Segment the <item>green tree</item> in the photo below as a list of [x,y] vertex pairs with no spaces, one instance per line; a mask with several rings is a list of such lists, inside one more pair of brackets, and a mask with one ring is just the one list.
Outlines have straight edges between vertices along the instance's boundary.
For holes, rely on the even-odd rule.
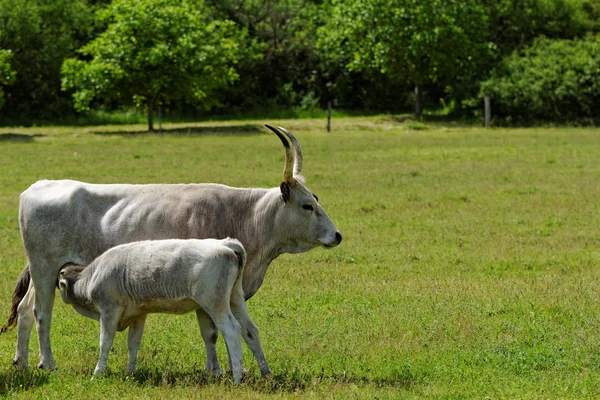
[[214,100],[210,95],[213,90],[226,86],[238,78],[233,65],[236,61],[238,48],[236,41],[241,36],[232,22],[211,19],[209,11],[199,2],[188,0],[115,0],[110,6],[98,12],[99,20],[107,25],[107,29],[79,51],[83,59],[66,59],[62,68],[62,88],[73,91],[74,104],[77,110],[88,110],[93,100],[115,101],[121,104],[147,107],[148,113],[148,130],[153,131],[153,111],[158,105],[179,99],[208,107],[214,104]]
[[515,51],[519,51],[531,45],[534,40],[541,36],[554,39],[571,39],[584,37],[588,32],[597,32],[600,27],[600,2],[596,0],[483,0],[488,18],[488,33],[489,51],[473,68],[463,69],[453,84],[453,97],[465,112],[477,114],[482,106],[476,99],[480,88],[480,83],[490,78],[492,73],[501,63],[502,59]]
[[531,44],[535,38],[542,36],[559,39],[571,39],[584,36],[588,32],[596,30],[600,27],[598,20],[600,9],[600,3],[596,0],[489,0],[487,5],[489,32],[489,39],[497,48],[500,57],[510,54],[517,49],[521,49]]
[[486,49],[486,15],[484,7],[477,0],[360,0],[349,2],[334,0],[330,23],[320,30],[322,48],[327,52],[338,52],[349,59],[347,66],[350,70],[359,71],[367,69],[379,71],[393,79],[413,83],[415,90],[415,113],[418,118],[422,114],[421,95],[423,85],[432,82],[449,82],[461,69],[470,68]]
[[506,57],[490,79],[482,83],[480,99],[487,94],[492,98],[494,115],[510,123],[533,123],[537,121],[577,121],[588,122],[598,118],[598,110],[600,106],[600,35],[589,35],[582,39],[569,40],[537,38],[530,47]]
[[92,9],[85,0],[0,0],[0,48],[10,50],[12,54],[11,65],[17,76],[11,88],[6,94],[6,105],[4,115],[10,118],[20,120],[32,118],[52,120],[72,112],[71,98],[66,94],[61,92],[60,79],[60,69],[64,58],[75,55],[75,50],[88,41],[94,26]]
[[246,109],[259,105],[263,106],[294,106],[315,98],[314,86],[319,60],[315,45],[316,28],[319,21],[319,7],[314,0],[206,0],[211,4],[217,15],[231,20],[247,31],[249,40],[245,45],[248,50],[240,61],[239,70],[241,80],[231,89],[223,92],[227,102]]
[[0,108],[4,105],[5,99],[4,90],[4,86],[12,84],[14,81],[16,74],[11,67],[10,61],[13,55],[10,50],[0,50]]

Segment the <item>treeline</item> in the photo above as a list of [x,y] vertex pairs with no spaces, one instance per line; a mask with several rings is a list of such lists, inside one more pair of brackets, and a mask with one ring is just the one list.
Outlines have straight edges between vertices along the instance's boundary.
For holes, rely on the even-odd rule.
[[181,114],[205,113],[234,115],[255,110],[325,108],[330,101],[335,108],[376,112],[413,112],[419,116],[424,108],[443,108],[449,112],[467,117],[480,116],[483,95],[491,96],[496,122],[526,124],[544,121],[595,123],[600,119],[600,0],[218,0],[0,0],[0,118],[4,123],[64,120],[91,109],[111,110],[135,106],[147,109],[150,123],[157,108]]

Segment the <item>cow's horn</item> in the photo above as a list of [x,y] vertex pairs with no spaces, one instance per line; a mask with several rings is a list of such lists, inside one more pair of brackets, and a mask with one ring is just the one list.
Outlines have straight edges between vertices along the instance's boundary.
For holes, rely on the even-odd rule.
[[287,135],[294,147],[294,161],[293,176],[297,176],[301,174],[303,158],[301,149],[299,143],[295,137],[288,131],[282,127],[278,127],[281,131]]
[[293,170],[292,172],[293,165],[292,154],[289,142],[281,132],[275,128],[267,124],[264,125],[274,132],[280,139],[283,144],[285,151],[285,163],[283,175],[283,181],[293,186],[295,185],[295,181],[293,178]]

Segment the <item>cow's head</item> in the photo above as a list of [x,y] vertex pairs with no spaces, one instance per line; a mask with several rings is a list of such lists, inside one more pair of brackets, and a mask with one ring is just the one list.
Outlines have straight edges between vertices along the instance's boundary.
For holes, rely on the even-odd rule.
[[[276,128],[266,125],[271,130],[279,137],[283,144],[286,156],[282,182],[280,186],[281,199],[284,204],[278,215],[276,224],[278,233],[289,245],[285,248],[286,252],[294,253],[306,251],[319,246],[331,248],[340,244],[343,237],[319,203],[318,199],[305,185],[304,179],[301,175],[302,165],[302,151],[296,138],[284,128]],[[293,146],[293,154],[290,144],[286,138],[287,135]]]
[[83,271],[84,267],[77,265],[73,264],[69,264],[65,266],[60,270],[57,284],[63,301],[67,304],[73,304],[77,302],[74,296],[73,289],[74,284],[79,280],[80,274]]

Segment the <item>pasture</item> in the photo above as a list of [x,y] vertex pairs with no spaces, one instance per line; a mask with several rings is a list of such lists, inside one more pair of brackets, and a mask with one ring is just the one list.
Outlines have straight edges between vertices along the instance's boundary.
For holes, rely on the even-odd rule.
[[[470,127],[423,125],[381,117],[336,119],[331,133],[325,133],[323,120],[249,121],[167,125],[162,135],[141,133],[143,126],[0,129],[0,323],[7,319],[14,284],[25,263],[17,221],[18,195],[37,179],[74,179],[97,183],[169,183],[214,182],[243,187],[277,187],[281,181],[284,155],[280,140],[261,125],[265,122],[288,128],[302,144],[306,182],[344,236],[342,244],[333,250],[317,249],[298,255],[285,254],[272,262],[260,291],[248,302],[249,313],[260,330],[265,353],[275,376],[272,380],[262,380],[248,347],[244,345],[244,366],[250,372],[240,387],[234,387],[229,377],[211,378],[204,373],[205,351],[194,314],[181,316],[149,315],[134,378],[124,377],[127,360],[126,333],[118,334],[108,362],[110,372],[100,379],[90,380],[99,352],[99,324],[79,315],[57,297],[51,335],[58,372],[36,371],[38,357],[37,334],[32,331],[29,372],[17,373],[10,364],[15,351],[16,329],[0,335],[0,396],[23,398],[265,398],[592,398],[600,396],[600,129],[588,128],[483,129]],[[218,345],[220,363],[227,366],[227,353],[221,336]]]

